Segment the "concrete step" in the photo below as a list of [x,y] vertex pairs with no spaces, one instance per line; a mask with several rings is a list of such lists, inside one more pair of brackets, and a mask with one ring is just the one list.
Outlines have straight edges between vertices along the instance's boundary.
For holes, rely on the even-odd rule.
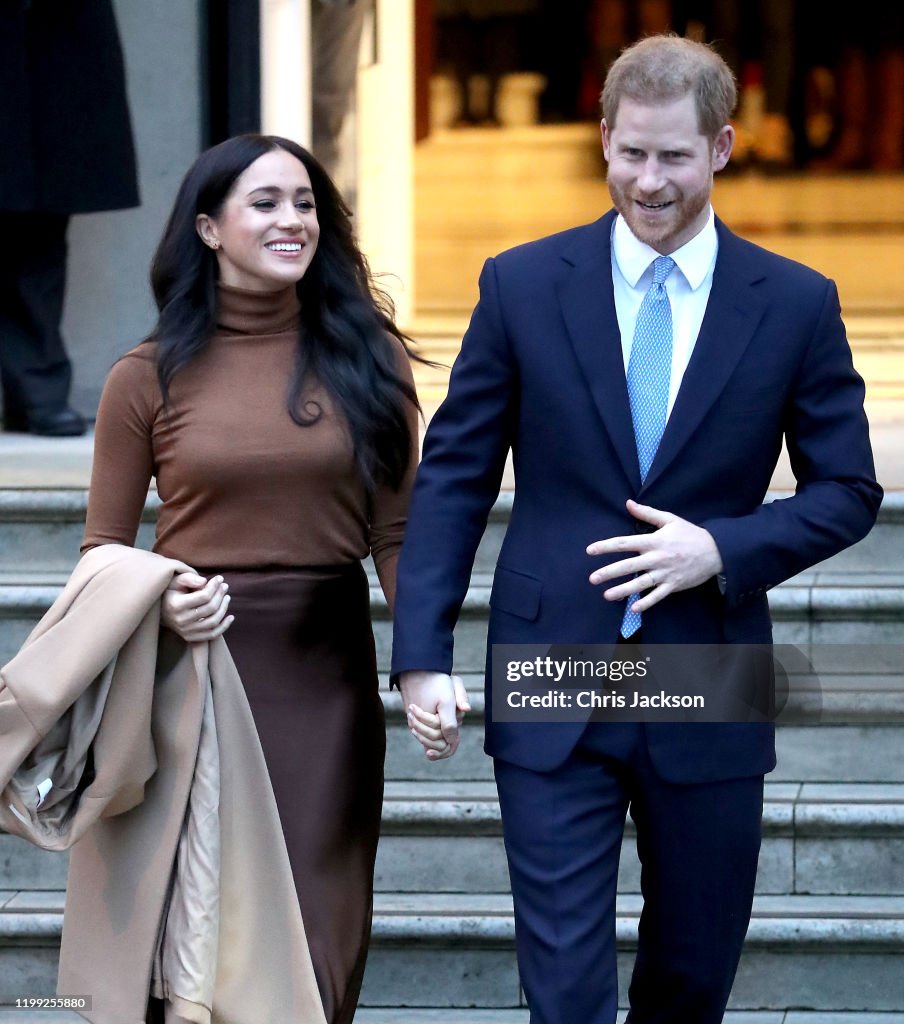
[[[529,1024],[529,1014],[528,1010],[494,1010],[450,1009],[438,1010],[362,1009],[355,1015],[356,1024]],[[725,1024],[904,1024],[904,1013],[840,1013],[804,1011],[729,1011],[723,1017]],[[617,1016],[617,1024],[623,1024],[627,1011],[623,1008]],[[5,1024],[4,1018],[0,1012],[0,1024]]]
[[[899,1011],[904,1004],[904,972],[899,968],[904,947],[904,897],[758,896],[730,1004],[733,1010],[783,1011],[790,1008],[856,1012]],[[510,897],[500,895],[377,894],[372,943],[361,1003],[373,1007],[473,1007],[516,1009],[522,1002],[514,949],[514,925]],[[0,1004],[25,995],[52,993],[62,917],[63,893],[17,893],[0,908]],[[626,895],[618,900],[616,927],[621,988],[625,992],[634,954],[641,898]]]
[[[529,1010],[444,1009],[436,1010],[373,1009],[362,1008],[355,1015],[356,1024],[529,1024]],[[904,1024],[904,1013],[833,1013],[805,1011],[728,1011],[724,1018],[725,1024]],[[84,1019],[66,1011],[35,1011],[11,1009],[0,1009],[0,1024],[78,1024]],[[627,1009],[618,1012],[616,1024],[624,1024]]]
[[[900,757],[904,736],[904,674],[832,675],[823,672],[820,676],[821,691],[792,692],[793,699],[779,723],[777,734],[778,766],[768,779],[775,782],[810,783],[904,783],[904,758]],[[492,762],[483,751],[485,707],[482,676],[464,674],[472,709],[463,725],[459,749],[454,757],[434,764],[425,758],[421,748],[410,734],[398,692],[388,693],[385,675],[382,692],[387,724],[386,779],[394,781],[419,780],[449,782],[492,779]]]
[[[778,766],[768,777],[770,782],[835,784],[904,783],[904,758],[900,757],[904,739],[904,679],[900,675],[821,675],[822,693],[816,694],[801,693],[797,706],[800,713],[795,719],[793,704],[777,729]],[[459,749],[455,756],[434,764],[426,759],[419,744],[410,735],[398,692],[388,693],[384,676],[382,693],[387,723],[386,779],[392,782],[419,781],[449,784],[492,780],[492,760],[483,752],[485,707],[481,676],[465,675],[472,710],[464,721]],[[63,868],[50,868],[46,884],[55,885]],[[0,872],[4,854],[0,851]]]
[[[0,1008],[0,1024],[84,1024],[85,1018],[72,1011],[62,1010],[41,1010],[29,1009],[23,1006],[19,1009],[14,1002],[11,1008],[4,1009]],[[41,996],[34,994],[17,997],[23,999],[39,999],[53,996],[53,992],[42,992]]]
[[[895,492],[886,498],[877,527],[862,543],[776,588],[770,595],[777,643],[886,645],[901,642],[904,614],[904,520],[904,493]],[[87,499],[85,490],[5,490],[0,490],[0,665],[13,656],[35,623],[54,600],[78,556]],[[477,673],[483,669],[488,604],[492,573],[512,507],[512,494],[503,492],[493,508],[456,633],[456,670]],[[391,623],[385,601],[372,575],[372,603],[379,664],[387,668],[391,646]],[[157,498],[150,493],[138,542],[141,546],[150,546]],[[851,671],[864,671],[862,649],[849,660]]]
[[[773,782],[840,783],[904,783],[904,758],[900,757],[904,736],[904,694],[899,678],[889,680],[878,675],[859,678],[841,677],[828,681],[839,685],[850,678],[850,689],[824,689],[818,709],[805,722],[780,724],[777,733],[778,766],[768,777]],[[470,690],[472,710],[463,727],[459,749],[454,757],[437,763],[428,762],[409,732],[396,694],[386,696],[388,736],[386,775],[391,780],[441,780],[445,782],[492,779],[492,761],[483,753],[483,692]]]
[[[78,557],[87,507],[87,491],[82,489],[0,489],[0,573],[68,573]],[[814,568],[811,572],[885,572],[891,566],[904,565],[904,492],[890,492],[885,497],[876,526],[863,541]],[[511,491],[503,491],[491,511],[487,529],[477,553],[475,573],[492,574],[511,513],[514,498]],[[143,523],[138,540],[140,546],[150,547],[153,541],[153,524],[159,500],[155,491],[150,491],[143,515]],[[770,498],[784,497],[784,492],[775,492]]]
[[[860,674],[820,671],[815,688],[796,687],[793,679],[789,702],[779,721],[777,733],[778,766],[768,779],[777,782],[849,783],[904,783],[904,759],[900,758],[904,734],[904,672],[898,670]],[[458,753],[452,758],[434,764],[426,760],[408,729],[398,693],[384,693],[388,735],[386,774],[390,780],[475,780],[492,778],[492,762],[483,752],[484,698],[481,675],[464,674],[472,710],[464,722]],[[832,647],[805,649],[816,662],[844,662],[844,653],[860,654],[865,662],[870,654],[882,649]],[[886,652],[904,660],[904,646],[889,647]],[[807,679],[807,687],[813,687],[813,679]]]
[[[904,785],[828,785],[767,782],[757,893],[774,895],[812,894],[833,895],[904,895]],[[385,892],[509,892],[498,801],[493,783],[392,783],[387,784],[381,839],[377,860],[376,889]],[[640,893],[640,866],[635,847],[633,822],[628,817],[619,870],[619,893]]]
[[[776,588],[769,595],[773,618],[775,643],[804,647],[817,670],[888,673],[886,646],[900,644],[904,638],[904,572],[899,570],[883,573],[817,573],[799,576]],[[458,673],[482,673],[484,669],[491,577],[475,573],[463,604],[455,633],[455,668]],[[389,666],[392,632],[388,609],[379,588],[373,585],[371,599],[378,664],[384,669]],[[0,586],[0,609],[3,601],[3,590]],[[842,651],[842,644],[852,648],[848,652]]]
[[[875,648],[898,644],[904,639],[904,571],[880,573],[820,573],[798,576],[770,592],[776,644],[812,645],[818,668],[877,671],[862,660]],[[17,571],[12,573],[0,573],[0,665],[10,659],[58,595],[67,578],[67,573]],[[458,673],[479,673],[484,669],[491,577],[475,573],[466,596],[455,632],[455,662]],[[378,665],[387,671],[391,655],[392,625],[386,601],[376,581],[372,579],[371,600]],[[839,648],[819,654],[821,645],[859,645],[843,663],[836,659],[845,653]]]
[[[757,892],[766,895],[904,895],[904,784],[852,785],[768,782],[766,792]],[[381,839],[377,859],[375,885],[377,892],[438,893],[508,893],[509,885],[498,803],[493,782],[389,782],[386,788]],[[0,892],[61,890],[66,886],[67,855],[42,851],[16,837],[0,834]],[[635,848],[633,822],[628,818],[619,871],[619,893],[640,893],[640,867]]]
[[[363,1009],[355,1016],[356,1024],[529,1024],[529,1014],[527,1010],[397,1010],[385,1010]],[[723,1017],[725,1024],[904,1024],[904,1013],[841,1013],[802,1011],[729,1011]],[[622,1009],[617,1016],[617,1024],[623,1024],[627,1010]],[[4,1024],[4,1018],[0,1013],[0,1024]]]
[[[67,574],[78,559],[87,510],[88,490],[71,488],[33,489],[0,489],[0,572],[7,574],[19,572],[30,574],[54,573]],[[151,491],[146,502],[137,541],[139,547],[150,548],[153,543],[156,512],[159,502],[155,491]]]
[[[904,945],[903,901],[801,897],[758,897],[731,1004],[734,1009],[783,1010],[790,1006],[838,1010],[898,1010],[904,1003],[904,972],[900,971],[899,951]],[[449,979],[444,998],[447,1003],[505,1006],[516,995],[517,975],[512,952],[513,926],[507,898],[378,896],[374,943],[362,1002],[386,1006],[411,1004],[411,991],[430,991],[430,979],[440,975]],[[636,940],[640,898],[626,897],[619,901],[617,931],[621,951],[619,962],[622,991],[626,991]],[[402,959],[394,955],[400,948],[408,954]],[[456,995],[456,979],[462,986]]]

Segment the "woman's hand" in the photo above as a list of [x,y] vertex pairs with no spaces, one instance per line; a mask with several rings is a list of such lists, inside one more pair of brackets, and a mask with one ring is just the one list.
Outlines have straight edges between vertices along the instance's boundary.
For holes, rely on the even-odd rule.
[[234,616],[227,614],[230,601],[227,584],[221,575],[208,580],[192,571],[176,575],[163,596],[161,608],[161,623],[189,643],[208,641],[223,634],[234,621]]

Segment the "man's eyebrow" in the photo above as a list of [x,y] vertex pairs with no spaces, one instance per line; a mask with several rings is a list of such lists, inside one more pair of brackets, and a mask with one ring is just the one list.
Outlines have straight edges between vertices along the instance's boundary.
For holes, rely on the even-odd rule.
[[[276,186],[262,186],[251,190],[248,194],[249,196],[259,192],[261,192],[272,195],[278,195],[282,194],[282,189]],[[313,190],[307,186],[299,186],[295,191],[295,195],[302,194],[306,194],[313,195]]]

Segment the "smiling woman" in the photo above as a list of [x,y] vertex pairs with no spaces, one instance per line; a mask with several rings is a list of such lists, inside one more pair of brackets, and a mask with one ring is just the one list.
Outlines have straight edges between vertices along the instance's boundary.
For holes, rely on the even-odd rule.
[[294,155],[282,149],[276,149],[258,158],[239,178],[216,218],[204,212],[197,216],[197,227],[202,240],[216,251],[220,284],[257,291],[269,291],[300,280],[314,257],[319,237],[319,228],[313,190],[307,169]]
[[[391,305],[374,286],[352,233],[348,209],[324,170],[309,153],[286,138],[250,135],[228,140],[202,154],[187,173],[154,259],[151,278],[160,315],[154,333],[113,366],[99,408],[84,550],[102,544],[133,544],[150,480],[155,475],[160,499],[154,550],[194,567],[176,576],[162,603],[163,624],[185,642],[206,642],[224,633],[243,684],[267,763],[327,1023],[350,1024],[356,1007],[369,939],[374,861],[380,819],[385,738],[369,613],[369,586],[360,561],[371,553],[388,602],[393,604],[396,563],[417,456],[417,402],[405,339],[393,322]],[[167,1010],[152,999],[150,1020],[162,1019]]]

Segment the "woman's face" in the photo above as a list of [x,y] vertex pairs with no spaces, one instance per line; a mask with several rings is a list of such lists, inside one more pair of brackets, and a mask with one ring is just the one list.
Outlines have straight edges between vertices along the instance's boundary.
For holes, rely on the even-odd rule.
[[311,182],[306,168],[296,157],[282,149],[275,149],[258,158],[238,177],[217,216],[199,215],[196,224],[199,235],[216,252],[221,283],[238,288],[256,291],[275,291],[297,282],[303,277],[315,254],[319,236],[319,228]]

